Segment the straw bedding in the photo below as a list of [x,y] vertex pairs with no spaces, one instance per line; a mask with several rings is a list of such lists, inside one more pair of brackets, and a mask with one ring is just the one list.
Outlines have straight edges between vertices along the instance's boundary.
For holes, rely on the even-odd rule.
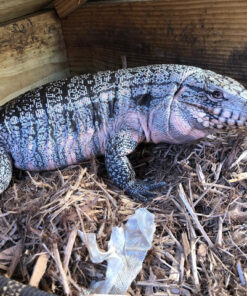
[[98,243],[102,249],[106,250],[112,227],[122,225],[137,208],[144,207],[155,214],[156,230],[152,248],[145,259],[142,270],[128,290],[129,295],[246,295],[247,253],[247,140],[245,133],[225,133],[210,136],[196,143],[183,145],[141,145],[131,157],[131,161],[139,178],[167,182],[167,186],[161,189],[155,199],[143,204],[137,203],[130,199],[111,183],[106,174],[103,157],[86,162],[80,165],[51,172],[31,173],[16,171],[10,187],[0,198],[0,271],[24,283],[33,285],[60,295],[78,295],[82,288],[87,288],[93,280],[103,280],[105,275],[105,264],[92,264],[86,247],[77,236],[77,230],[96,233]]

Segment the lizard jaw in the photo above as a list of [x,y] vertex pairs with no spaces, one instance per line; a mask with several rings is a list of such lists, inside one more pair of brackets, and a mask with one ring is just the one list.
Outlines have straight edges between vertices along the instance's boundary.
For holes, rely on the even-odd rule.
[[234,112],[226,108],[215,107],[206,107],[198,104],[190,103],[186,103],[194,107],[198,110],[194,113],[196,119],[203,127],[208,128],[213,128],[220,129],[229,127],[232,128],[236,128],[247,127],[247,116],[245,116],[241,115],[241,112],[237,111]]
[[207,128],[215,128],[220,129],[229,127],[233,128],[237,128],[246,127],[247,125],[247,117],[240,114],[240,112],[232,112],[232,111],[228,109],[224,109],[216,107],[217,108],[211,108],[205,112],[204,110],[198,113],[197,121]]

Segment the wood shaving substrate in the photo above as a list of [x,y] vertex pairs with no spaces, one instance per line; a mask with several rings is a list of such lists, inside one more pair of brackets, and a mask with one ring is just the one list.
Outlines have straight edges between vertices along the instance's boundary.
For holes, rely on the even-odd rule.
[[247,295],[247,140],[246,133],[228,133],[224,132],[191,144],[181,145],[161,144],[157,145],[147,144],[140,145],[135,153],[130,158],[138,177],[147,180],[168,182],[151,202],[139,203],[132,200],[112,184],[106,173],[103,157],[86,162],[76,166],[50,172],[30,173],[15,171],[11,186],[0,197],[0,272],[26,284],[32,285],[59,295],[83,295],[83,289],[88,288],[91,282],[105,279],[106,264],[92,264],[87,249],[77,235],[77,230],[96,233],[99,246],[106,251],[112,227],[123,225],[138,207],[145,207],[155,215],[156,230],[152,248],[145,259],[142,270],[128,290],[128,295]]

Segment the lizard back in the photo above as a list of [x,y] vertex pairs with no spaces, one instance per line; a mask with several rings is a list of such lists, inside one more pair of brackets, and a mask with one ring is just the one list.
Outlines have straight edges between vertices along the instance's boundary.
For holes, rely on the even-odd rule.
[[[0,141],[11,155],[16,167],[27,170],[47,170],[62,167],[82,161],[104,153],[106,139],[121,128],[128,127],[128,122],[136,130],[140,130],[140,134],[144,132],[147,139],[149,138],[147,127],[147,120],[146,115],[158,101],[164,101],[162,113],[168,112],[170,101],[163,99],[171,92],[171,88],[181,80],[183,71],[191,68],[179,65],[152,65],[149,66],[101,72],[94,74],[85,74],[46,84],[22,95],[2,106],[0,110]],[[168,126],[169,117],[167,114],[165,126]]]
[[113,74],[108,71],[107,75],[101,75],[102,82],[97,81],[97,77],[93,75],[81,75],[47,84],[37,88],[22,95],[4,105],[0,110],[1,136],[2,141],[12,156],[16,167],[29,170],[46,170],[66,166],[90,158],[94,155],[98,155],[104,153],[104,143],[102,143],[105,137],[106,130],[102,130],[109,122],[109,118],[113,116],[116,101],[113,95],[114,91],[112,81],[106,82],[111,79]]

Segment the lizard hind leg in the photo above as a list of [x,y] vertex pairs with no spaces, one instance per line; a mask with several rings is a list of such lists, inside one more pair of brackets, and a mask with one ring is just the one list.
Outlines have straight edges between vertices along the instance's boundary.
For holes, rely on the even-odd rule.
[[3,146],[0,146],[0,193],[2,193],[8,186],[11,180],[12,176],[12,162],[11,158],[9,154]]

